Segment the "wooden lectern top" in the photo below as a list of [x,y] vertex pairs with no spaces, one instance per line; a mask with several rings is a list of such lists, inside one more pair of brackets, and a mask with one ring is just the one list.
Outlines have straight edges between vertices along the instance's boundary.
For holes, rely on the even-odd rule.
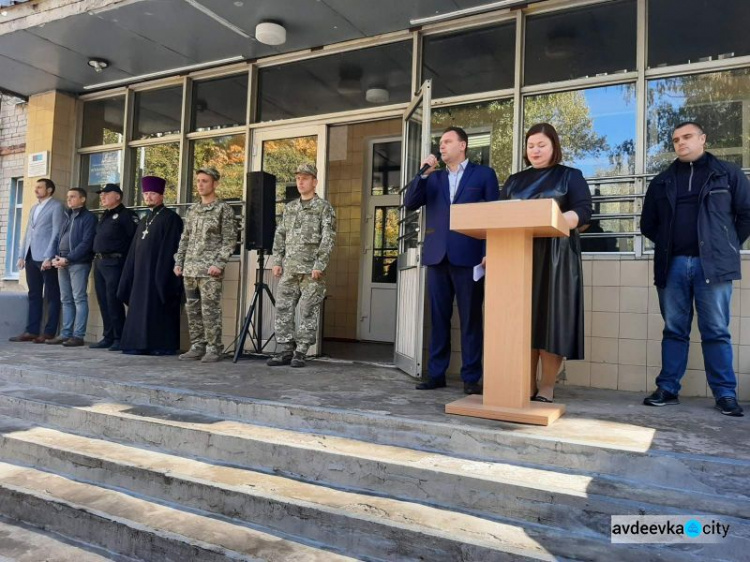
[[569,236],[569,228],[556,202],[552,199],[519,200],[458,204],[451,206],[450,228],[454,231],[479,239],[484,239],[488,230],[523,230],[531,232],[535,237],[556,237]]

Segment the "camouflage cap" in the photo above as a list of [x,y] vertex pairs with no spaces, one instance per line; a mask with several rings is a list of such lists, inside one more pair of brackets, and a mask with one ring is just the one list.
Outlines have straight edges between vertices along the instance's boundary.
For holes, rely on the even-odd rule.
[[307,162],[305,163],[301,163],[297,168],[295,174],[306,174],[311,175],[317,179],[317,168],[313,163]]
[[215,181],[219,181],[221,177],[220,173],[218,171],[215,167],[209,166],[205,166],[207,167],[202,167],[196,170],[196,174],[203,173],[211,177]]

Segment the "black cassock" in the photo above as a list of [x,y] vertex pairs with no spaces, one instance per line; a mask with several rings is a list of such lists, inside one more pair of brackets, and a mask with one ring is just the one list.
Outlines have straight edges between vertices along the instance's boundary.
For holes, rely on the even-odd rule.
[[139,223],[126,260],[118,289],[118,297],[129,306],[120,345],[123,350],[156,351],[175,351],[179,349],[180,335],[180,306],[183,288],[182,279],[174,275],[174,258],[183,228],[182,219],[170,209],[161,206],[152,210]]

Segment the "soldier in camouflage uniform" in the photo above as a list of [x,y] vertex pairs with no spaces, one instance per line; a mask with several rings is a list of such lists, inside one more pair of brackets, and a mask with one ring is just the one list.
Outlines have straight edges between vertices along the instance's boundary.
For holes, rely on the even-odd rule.
[[200,360],[204,362],[215,362],[220,360],[223,351],[222,336],[222,319],[221,304],[223,271],[237,243],[237,233],[234,213],[230,205],[217,198],[216,191],[221,175],[214,167],[206,167],[196,171],[196,187],[202,201],[191,206],[186,217],[178,250],[174,257],[175,265],[174,271],[177,276],[183,276],[186,296],[186,306],[191,344],[191,349],[178,357],[182,360]]
[[[318,182],[316,167],[310,162],[297,167],[295,176],[300,198],[287,204],[281,221],[276,230],[273,249],[273,274],[280,278],[276,295],[275,335],[280,348],[278,353],[268,361],[268,365],[274,366],[291,364],[292,367],[304,367],[306,352],[315,343],[320,308],[326,294],[325,273],[335,241],[336,223],[334,208],[329,203],[316,195],[315,190]],[[300,323],[295,332],[295,311],[298,301],[300,305]]]

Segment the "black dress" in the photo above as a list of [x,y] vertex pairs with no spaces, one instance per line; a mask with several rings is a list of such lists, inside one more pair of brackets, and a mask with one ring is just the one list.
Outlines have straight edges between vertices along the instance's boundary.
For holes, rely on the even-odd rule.
[[142,353],[151,352],[173,352],[179,349],[180,335],[180,306],[182,294],[182,279],[174,275],[174,255],[177,250],[183,227],[182,219],[170,209],[160,206],[148,213],[141,221],[134,236],[124,267],[118,290],[118,297],[129,306],[120,344],[123,350]]
[[[532,348],[542,350],[573,360],[584,359],[584,328],[582,267],[580,238],[578,229],[573,229],[568,238],[535,238],[534,243],[532,297]],[[590,221],[592,210],[591,196],[587,183],[579,170],[558,164],[548,168],[539,169],[531,168],[510,176],[501,190],[500,199],[529,199],[552,198],[557,202],[562,212],[575,211],[579,218],[579,228]]]

